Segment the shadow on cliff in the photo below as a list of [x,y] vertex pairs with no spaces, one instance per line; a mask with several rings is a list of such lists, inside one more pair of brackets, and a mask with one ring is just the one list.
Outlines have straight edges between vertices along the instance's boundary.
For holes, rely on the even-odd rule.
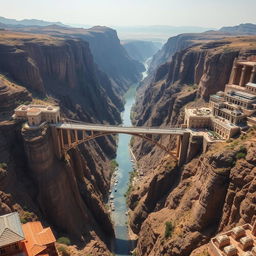
[[118,239],[118,237],[115,241],[116,246],[115,247],[114,253],[117,255],[131,255],[130,251],[134,248],[135,248],[135,242],[134,240],[130,240]]

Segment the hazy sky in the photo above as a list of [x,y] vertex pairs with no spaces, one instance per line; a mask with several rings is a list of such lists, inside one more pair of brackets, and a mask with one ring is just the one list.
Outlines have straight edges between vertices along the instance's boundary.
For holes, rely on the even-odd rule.
[[27,18],[33,18],[51,21],[60,21],[64,23],[116,26],[151,25],[194,26],[213,27],[218,28],[224,25],[233,25],[247,22],[256,23],[256,0],[39,0],[0,0],[0,16],[4,16],[10,18],[22,19]]

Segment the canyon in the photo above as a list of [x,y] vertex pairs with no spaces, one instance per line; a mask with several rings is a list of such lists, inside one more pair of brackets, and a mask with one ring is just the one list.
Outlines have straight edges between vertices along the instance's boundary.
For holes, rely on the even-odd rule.
[[[57,158],[54,151],[54,134],[48,126],[42,126],[38,129],[25,129],[23,121],[14,121],[11,116],[18,105],[31,103],[59,105],[63,119],[97,124],[130,125],[130,116],[133,125],[166,128],[184,123],[184,109],[188,106],[198,107],[206,105],[211,94],[225,90],[235,57],[244,58],[256,55],[256,36],[241,35],[237,36],[223,30],[184,34],[171,37],[159,51],[149,43],[134,43],[121,44],[115,30],[99,26],[87,29],[65,27],[60,24],[41,26],[6,27],[0,31],[0,214],[18,211],[23,222],[38,220],[53,229],[56,237],[68,237],[73,245],[66,247],[72,255],[110,256],[114,252],[113,239],[117,233],[117,254],[126,255],[131,241],[126,237],[127,225],[134,246],[133,255],[140,256],[171,255],[206,255],[206,245],[213,236],[241,224],[253,222],[256,211],[256,155],[255,129],[251,128],[248,133],[224,143],[217,143],[204,150],[194,141],[190,141],[191,154],[186,164],[178,167],[175,161],[161,149],[139,138],[131,138],[130,145],[136,160],[136,167],[144,174],[139,178],[136,173],[131,174],[131,184],[126,185],[129,173],[132,169],[128,148],[130,137],[104,136],[73,148],[61,159]],[[122,223],[113,223],[107,206],[113,171],[113,160],[116,156],[121,166],[118,174],[122,176],[114,202],[122,208],[114,213]],[[176,137],[153,135],[154,139],[158,140],[170,150],[175,149]],[[154,53],[147,77],[140,82],[145,67],[142,63]],[[171,227],[171,233],[166,235],[167,222]],[[237,157],[240,152],[247,152],[243,158]],[[132,108],[134,94],[136,89],[136,101]],[[127,109],[122,116],[125,100]],[[125,206],[125,195],[129,209]]]
[[[14,121],[11,116],[15,108],[21,104],[57,104],[62,108],[62,117],[93,123],[102,123],[119,124],[121,120],[120,112],[123,108],[122,95],[131,81],[136,82],[140,77],[140,72],[135,69],[143,66],[130,58],[120,44],[115,32],[109,29],[97,31],[97,33],[109,39],[117,60],[113,60],[114,65],[118,65],[118,58],[122,60],[123,68],[132,69],[133,77],[129,77],[129,72],[123,73],[118,71],[111,77],[95,64],[95,57],[91,52],[91,44],[80,38],[55,37],[47,34],[36,34],[2,30],[0,37],[0,120],[0,124],[1,202],[0,213],[4,214],[14,211],[18,211],[23,222],[41,220],[43,224],[51,226],[57,238],[63,236],[69,238],[76,247],[70,247],[73,256],[81,253],[97,255],[109,255],[114,234],[113,226],[105,204],[107,201],[111,175],[111,161],[116,155],[116,140],[114,136],[103,137],[82,145],[70,151],[67,157],[60,160],[54,155],[53,140],[51,130],[46,127],[32,131],[23,129],[23,122]],[[102,39],[94,37],[94,43],[100,43]]]
[[[255,168],[253,152],[255,152],[255,131],[253,128],[245,137],[234,139],[229,142],[212,145],[207,152],[202,152],[202,148],[198,148],[194,141],[194,159],[190,161],[181,168],[177,167],[173,159],[167,156],[159,149],[153,145],[140,139],[134,138],[132,145],[140,169],[144,173],[144,177],[138,179],[129,195],[129,203],[130,211],[129,216],[131,229],[137,240],[137,245],[134,251],[135,255],[143,256],[150,255],[207,255],[207,246],[202,246],[208,243],[211,237],[220,232],[231,229],[232,227],[246,223],[253,223],[256,210]],[[200,107],[206,104],[210,95],[223,90],[228,81],[234,59],[256,55],[256,36],[246,36],[219,38],[206,38],[204,33],[194,36],[184,34],[170,39],[154,57],[151,63],[151,75],[143,81],[138,91],[136,103],[133,109],[133,124],[139,126],[150,126],[165,127],[184,124],[184,107]],[[172,150],[177,140],[166,138],[161,139],[163,143]],[[243,147],[247,153],[245,158],[241,159],[235,158]],[[171,223],[171,235],[166,235],[167,223]]]

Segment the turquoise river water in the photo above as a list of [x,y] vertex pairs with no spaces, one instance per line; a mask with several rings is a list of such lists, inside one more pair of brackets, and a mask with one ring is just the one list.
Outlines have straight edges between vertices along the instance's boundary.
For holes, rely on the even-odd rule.
[[[126,213],[128,210],[126,203],[126,199],[124,195],[128,189],[129,183],[130,172],[133,171],[133,166],[131,160],[132,160],[129,147],[131,136],[124,134],[119,134],[117,152],[116,160],[119,166],[118,170],[116,175],[118,182],[116,186],[117,191],[115,193],[114,189],[111,194],[114,197],[113,202],[114,200],[115,211],[112,212],[111,216],[114,223],[115,232],[116,236],[115,245],[115,256],[127,256],[131,255],[130,251],[132,247],[131,241],[129,240],[127,224],[128,220]],[[138,84],[132,85],[124,96],[125,102],[125,108],[122,114],[123,126],[132,126],[130,118],[131,109],[135,101],[136,89]],[[143,78],[146,76],[147,72],[146,70],[143,74]],[[146,69],[148,64],[145,64]]]

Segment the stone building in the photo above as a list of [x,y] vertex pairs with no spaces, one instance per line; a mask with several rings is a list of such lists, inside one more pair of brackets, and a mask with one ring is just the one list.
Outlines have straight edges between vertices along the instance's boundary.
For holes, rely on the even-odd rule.
[[215,132],[224,139],[227,139],[236,135],[241,129],[246,128],[247,125],[255,125],[256,123],[256,61],[248,60],[239,60],[235,59],[229,82],[225,88],[225,92],[220,92],[210,96],[209,109],[202,108],[198,109],[185,109],[185,123],[188,128],[197,128],[195,129],[205,128]]
[[254,225],[247,224],[233,228],[233,229],[226,232],[218,235],[211,239],[208,247],[208,251],[211,256],[256,256],[256,220]]
[[44,122],[55,123],[61,122],[60,121],[60,108],[57,106],[34,105],[21,105],[15,109],[15,113],[12,118],[16,119],[27,120],[29,125],[32,126],[37,126]]
[[25,256],[27,255],[23,252],[24,250],[24,242],[25,238],[19,216],[17,212],[12,213],[1,216],[0,217],[0,254],[1,256],[14,255]]

